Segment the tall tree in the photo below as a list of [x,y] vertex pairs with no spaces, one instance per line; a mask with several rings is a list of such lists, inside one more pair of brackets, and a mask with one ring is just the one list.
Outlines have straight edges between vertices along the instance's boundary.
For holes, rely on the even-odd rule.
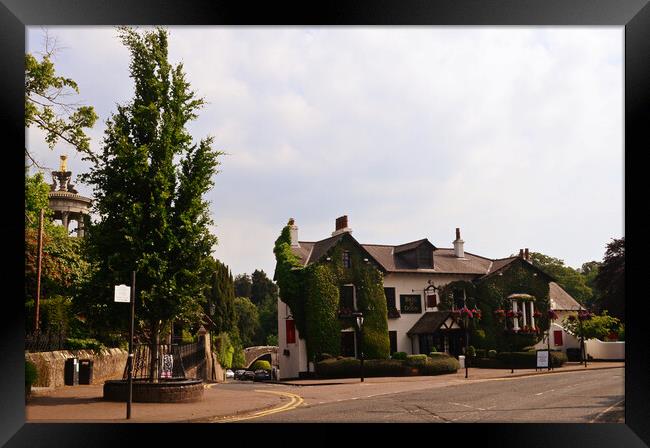
[[593,293],[590,287],[586,284],[585,277],[580,274],[577,270],[565,265],[563,260],[545,255],[537,252],[531,252],[531,260],[533,265],[541,269],[556,279],[558,283],[564,289],[581,304],[586,305],[591,302]]
[[241,343],[244,348],[247,347],[254,346],[256,342],[255,337],[259,330],[259,315],[257,307],[246,297],[236,297],[234,303],[238,330],[238,334],[241,339]]
[[255,269],[251,276],[251,290],[250,299],[254,304],[259,305],[269,297],[277,298],[278,289],[271,279],[269,279],[264,271]]
[[99,267],[90,292],[95,312],[110,326],[123,328],[128,309],[112,302],[113,284],[130,283],[130,271],[137,270],[136,290],[137,294],[136,312],[143,335],[153,344],[158,345],[162,331],[167,329],[171,321],[197,322],[201,311],[200,299],[208,286],[204,274],[213,247],[218,240],[208,231],[212,222],[209,212],[209,204],[203,197],[213,186],[213,176],[217,171],[219,151],[212,148],[212,138],[208,137],[195,144],[186,127],[204,103],[190,88],[181,63],[173,67],[168,60],[168,32],[161,28],[141,33],[131,28],[121,27],[118,35],[131,54],[130,75],[135,85],[133,98],[129,103],[117,106],[117,111],[108,119],[102,151],[91,159],[95,161],[90,171],[81,178],[94,188],[94,209],[100,220],[89,228],[88,236],[91,252]]
[[[45,132],[45,138],[51,150],[59,140],[65,141],[78,151],[87,155],[91,155],[89,143],[90,139],[84,132],[84,128],[91,128],[97,120],[97,116],[92,106],[84,106],[69,99],[72,94],[79,94],[79,89],[77,84],[73,79],[57,74],[52,60],[57,50],[55,41],[46,32],[45,37],[45,48],[39,61],[37,56],[27,53],[25,57],[25,127],[35,126]],[[40,167],[32,154],[25,148],[26,159]]]
[[602,295],[599,306],[603,310],[608,310],[610,314],[624,322],[625,316],[625,237],[618,239],[613,239],[607,246],[602,265],[600,267],[595,282]]
[[245,274],[240,274],[236,276],[234,281],[235,295],[238,297],[244,297],[251,298],[252,283],[251,278],[248,274],[244,273]]
[[214,333],[231,332],[236,328],[236,318],[234,306],[234,301],[235,297],[233,277],[228,267],[218,260],[211,260],[209,268],[211,272],[211,284],[208,292],[207,309],[208,314],[215,324]]

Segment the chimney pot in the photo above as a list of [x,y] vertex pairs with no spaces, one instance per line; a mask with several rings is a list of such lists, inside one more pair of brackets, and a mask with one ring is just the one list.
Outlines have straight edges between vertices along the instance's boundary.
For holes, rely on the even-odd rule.
[[524,256],[525,260],[529,261],[529,249],[527,248],[525,248],[524,252]]
[[288,223],[290,235],[291,242],[291,246],[294,247],[300,247],[300,245],[298,241],[298,227],[295,223],[295,222],[294,218],[290,218],[289,222]]
[[348,219],[347,215],[344,215],[336,219],[335,224],[335,230],[339,230],[348,227]]
[[520,249],[519,254],[519,258],[523,258],[522,259],[524,258],[524,253],[523,249]]
[[456,228],[456,240],[459,240],[460,238],[460,228]]

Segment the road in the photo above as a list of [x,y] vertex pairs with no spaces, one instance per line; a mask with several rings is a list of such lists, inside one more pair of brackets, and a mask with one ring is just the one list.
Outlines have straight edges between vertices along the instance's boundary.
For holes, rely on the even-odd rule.
[[[365,397],[357,392],[346,398],[321,402],[315,397],[294,409],[245,421],[258,423],[267,422],[424,422],[429,423],[472,422],[506,422],[510,423],[531,422],[564,423],[624,422],[624,369],[613,369],[562,373],[529,377],[483,380],[467,384],[454,384],[443,387],[431,388]],[[318,394],[323,397],[336,393],[344,386],[318,386]],[[301,388],[292,388],[293,393],[301,395]],[[231,387],[260,387],[252,384]]]

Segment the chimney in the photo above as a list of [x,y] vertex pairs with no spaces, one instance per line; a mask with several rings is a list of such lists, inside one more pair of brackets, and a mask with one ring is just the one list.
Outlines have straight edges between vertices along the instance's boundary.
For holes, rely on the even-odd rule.
[[524,258],[525,260],[530,262],[529,250],[530,249],[526,248],[524,250]]
[[464,246],[463,248],[464,242],[460,236],[460,228],[456,228],[456,239],[457,240],[453,241],[455,256],[458,258],[464,258]]
[[289,222],[288,222],[292,247],[300,247],[298,240],[298,227],[299,226],[295,225],[295,221],[294,218],[290,218]]
[[519,254],[519,258],[522,258],[523,260],[524,256],[524,250],[522,249],[520,249]]
[[343,216],[336,218],[335,225],[335,230],[336,231],[332,232],[332,236],[338,235],[342,233],[352,233],[352,228],[351,230],[348,226],[348,217],[347,215],[343,215]]

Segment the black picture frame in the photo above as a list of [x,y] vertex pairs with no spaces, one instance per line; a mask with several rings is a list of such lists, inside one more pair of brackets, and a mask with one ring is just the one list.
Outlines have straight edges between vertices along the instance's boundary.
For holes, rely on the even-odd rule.
[[[12,287],[4,294],[0,346],[2,361],[0,443],[10,446],[117,446],[144,438],[149,442],[159,440],[167,445],[180,442],[163,441],[174,433],[180,434],[185,443],[197,443],[196,438],[203,436],[213,443],[223,443],[224,426],[204,425],[181,426],[174,425],[38,424],[25,423],[23,376],[23,286],[19,284],[23,274],[23,224],[20,218],[24,202],[22,180],[24,159],[18,148],[25,143],[23,94],[25,27],[31,25],[116,25],[121,24],[160,25],[328,25],[454,25],[543,26],[548,25],[625,26],[625,191],[630,207],[625,207],[625,236],[633,249],[628,251],[626,317],[627,332],[625,386],[626,393],[625,424],[523,424],[404,427],[381,425],[348,425],[346,431],[331,434],[331,443],[343,443],[338,434],[357,436],[366,439],[393,433],[405,443],[413,443],[411,431],[435,443],[455,443],[470,442],[503,446],[602,447],[633,447],[650,445],[650,359],[644,312],[647,293],[641,289],[641,280],[648,277],[641,272],[641,258],[648,248],[644,234],[648,229],[634,230],[634,214],[647,210],[646,187],[639,172],[644,166],[642,156],[650,147],[648,127],[650,123],[650,10],[647,0],[387,0],[360,0],[352,2],[302,2],[298,6],[288,2],[268,2],[260,3],[187,0],[151,0],[132,2],[125,0],[46,1],[0,0],[0,82],[3,88],[0,98],[0,118],[5,164],[3,172],[5,218],[0,225],[6,243],[3,276]],[[295,424],[301,432],[288,434],[287,427],[267,425],[259,436],[274,444],[311,444],[322,428]],[[235,444],[254,442],[242,426]],[[629,201],[629,193],[640,195],[640,201]]]

